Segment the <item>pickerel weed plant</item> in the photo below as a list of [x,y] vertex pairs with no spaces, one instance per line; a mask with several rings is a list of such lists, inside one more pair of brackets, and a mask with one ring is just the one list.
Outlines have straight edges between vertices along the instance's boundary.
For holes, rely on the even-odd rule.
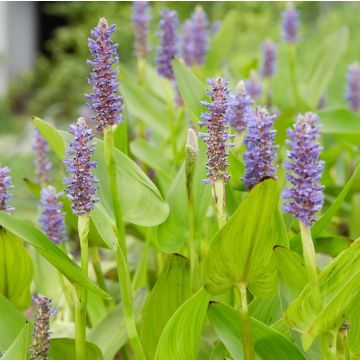
[[[80,59],[88,68],[88,90],[79,113],[83,115],[65,131],[34,117],[33,173],[5,158],[0,169],[0,350],[2,359],[151,360],[259,359],[270,360],[356,360],[360,351],[360,314],[358,305],[360,292],[359,187],[360,72],[357,59],[350,59],[347,73],[335,78],[336,86],[329,86],[333,73],[346,68],[338,62],[346,47],[348,31],[341,29],[330,35],[302,66],[303,42],[314,36],[303,23],[300,37],[300,12],[291,3],[276,19],[282,25],[254,43],[253,52],[235,47],[236,36],[247,36],[247,23],[240,23],[238,8],[219,19],[213,19],[217,4],[207,3],[190,10],[184,7],[177,13],[170,3],[135,2],[121,5],[132,11],[132,15],[120,21],[133,29],[132,51],[127,52],[122,31],[102,17],[91,31],[88,41],[89,60]],[[24,196],[20,179],[24,179],[31,194]],[[310,15],[304,5],[300,11],[305,20]],[[335,102],[335,87],[342,92]],[[111,20],[117,23],[117,13],[111,13]],[[79,74],[77,81],[87,83]]]

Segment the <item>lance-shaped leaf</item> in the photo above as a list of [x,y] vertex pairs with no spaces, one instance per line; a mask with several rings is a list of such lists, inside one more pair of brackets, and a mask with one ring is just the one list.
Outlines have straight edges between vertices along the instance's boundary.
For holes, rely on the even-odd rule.
[[37,251],[66,277],[67,277],[70,282],[87,287],[91,291],[103,298],[107,299],[111,299],[110,295],[105,292],[83,275],[79,266],[72,260],[58,247],[39,230],[29,223],[25,221],[16,218],[4,212],[0,212],[0,225],[7,230],[25,241],[36,248]]
[[171,359],[184,360],[196,360],[199,347],[201,335],[206,317],[206,313],[208,305],[209,296],[205,290],[202,287],[200,290],[178,308],[178,309],[170,319],[166,325],[159,341],[155,357],[155,360],[167,360]]
[[26,322],[22,329],[14,341],[10,346],[5,352],[1,358],[3,360],[26,360],[28,357],[28,350],[30,345],[31,337],[31,328],[30,323]]
[[190,275],[190,265],[188,259],[180,255],[174,254],[167,257],[163,270],[146,302],[143,310],[142,323],[140,335],[145,353],[149,359],[153,359],[155,354],[157,345],[164,328],[169,319],[183,302],[189,298],[191,294]]
[[[256,359],[269,360],[289,360],[304,360],[305,358],[293,342],[272,328],[253,318],[250,318],[250,323],[253,341],[256,353]],[[241,337],[242,333],[240,315],[232,308],[227,305],[219,303],[211,303],[209,307],[208,314],[209,319],[219,337],[226,347],[233,359],[243,359],[243,349]]]
[[319,313],[316,312],[312,303],[312,299],[309,285],[306,285],[301,294],[290,305],[285,314],[287,320],[290,326],[295,329],[302,332],[302,342],[305,350],[307,350],[318,336],[336,328],[340,328],[345,320],[353,305],[359,301],[360,297],[360,238],[354,242],[350,248],[344,251],[330,264],[322,271],[319,277],[319,282],[320,292],[323,303],[323,310]]
[[206,290],[213,294],[219,294],[241,282],[254,286],[257,281],[266,274],[271,259],[274,245],[286,244],[287,240],[285,225],[278,207],[279,192],[275,180],[267,179],[254,187],[227,223],[214,237],[204,264],[204,281]]
[[[49,360],[54,360],[73,359],[75,352],[75,340],[70,338],[58,338],[50,340],[49,355]],[[102,354],[99,348],[95,344],[90,342],[86,342],[86,351],[88,359],[95,360],[103,360]]]

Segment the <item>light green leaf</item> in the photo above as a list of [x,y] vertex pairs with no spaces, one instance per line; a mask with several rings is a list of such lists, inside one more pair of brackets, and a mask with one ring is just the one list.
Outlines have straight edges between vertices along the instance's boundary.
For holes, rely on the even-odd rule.
[[176,78],[176,82],[180,93],[186,107],[189,111],[191,116],[192,121],[196,129],[200,128],[199,127],[198,123],[201,114],[204,110],[203,106],[201,105],[201,101],[205,99],[206,95],[205,91],[206,87],[205,83],[203,84],[193,72],[190,68],[185,65],[181,60],[175,59],[173,62],[174,73]]
[[[165,252],[170,253],[178,251],[184,245],[188,238],[188,203],[186,187],[185,167],[183,165],[179,170],[166,196],[166,200],[169,204],[171,210],[169,216],[165,222],[158,227],[158,234],[157,243],[160,249]],[[203,180],[206,176],[206,162],[205,143],[199,142],[199,153],[195,167],[193,182],[193,195],[196,229],[201,229],[210,203],[211,195],[210,186],[205,185]]]
[[[275,330],[268,326],[253,318],[250,318],[250,326],[257,359],[268,360],[296,360],[304,360],[305,358],[298,349],[291,341]],[[230,354],[235,359],[243,359],[243,351],[241,335],[242,335],[241,320],[239,314],[232,308],[227,305],[219,303],[211,303],[208,310],[208,315],[209,319],[221,341],[223,342]]]
[[221,68],[221,63],[226,57],[232,46],[236,32],[236,28],[237,12],[233,11],[228,13],[222,22],[221,28],[219,30],[214,36],[211,41],[206,59],[205,66],[206,74],[213,76],[218,75]]
[[3,229],[0,229],[0,292],[19,308],[21,310],[27,309],[31,303],[30,287],[34,272],[32,261],[22,242],[22,240],[7,231]]
[[19,333],[15,340],[5,352],[1,358],[3,360],[26,360],[28,357],[28,351],[30,343],[31,327],[30,325],[27,321]]
[[0,225],[12,233],[36,248],[37,251],[73,283],[87,287],[89,290],[106,299],[111,299],[110,295],[105,292],[83,275],[78,265],[74,262],[58,247],[39,230],[29,223],[11,216],[3,212],[0,212]]
[[[268,325],[270,325],[274,323],[282,317],[282,312],[279,295],[277,292],[276,294],[269,298],[255,298],[249,305],[249,314],[254,318]],[[275,275],[277,275],[276,272],[275,270]]]
[[[138,225],[147,226],[153,226],[163,222],[167,218],[169,211],[168,204],[163,200],[159,191],[151,181],[137,165],[134,161],[117,149],[115,153],[117,165],[117,175],[119,191],[120,194],[124,220]],[[94,160],[97,160],[97,168],[93,171],[100,181],[99,193],[103,208],[99,208],[98,211],[105,211],[109,214],[102,215],[102,219],[98,221],[95,219],[94,224],[101,222],[105,219],[114,219],[113,215],[112,202],[108,185],[106,167],[104,157],[103,141],[97,139],[94,156]],[[48,137],[56,132],[63,140],[63,144],[71,140],[71,136],[67,133],[62,131],[58,131],[49,124],[37,118],[34,121],[35,126],[42,129],[42,134],[47,141],[51,144]],[[100,234],[109,245],[110,241],[105,239],[107,234],[103,232],[101,228],[96,227]],[[111,228],[112,224],[108,223],[107,227]],[[65,146],[62,152],[65,153]],[[91,214],[92,219],[95,215]]]
[[360,133],[360,115],[353,111],[349,109],[345,108],[336,108],[332,109],[325,109],[319,112],[319,118],[321,126],[320,131],[324,134],[332,134],[344,136],[345,135],[350,135],[354,134],[359,135]]
[[170,359],[185,360],[193,360],[197,359],[201,335],[206,317],[206,313],[209,299],[209,295],[202,287],[200,290],[178,308],[178,309],[170,319],[166,325],[160,338],[155,357],[155,360],[166,360]]
[[121,95],[123,95],[125,104],[128,111],[136,118],[140,119],[158,135],[165,139],[169,138],[169,132],[167,114],[167,108],[164,102],[163,102],[143,88],[133,83],[127,83],[120,86]]
[[168,256],[165,262],[163,270],[149,296],[146,301],[142,314],[142,322],[140,336],[144,349],[146,355],[149,359],[153,359],[155,354],[157,345],[165,325],[181,304],[191,296],[190,271],[190,265],[188,259],[180,255],[175,254]]
[[[75,340],[70,338],[56,338],[50,340],[49,355],[49,360],[66,360],[75,359]],[[86,351],[88,359],[95,360],[102,360],[104,359],[100,350],[95,344],[90,342],[86,342]]]
[[204,279],[205,287],[211,294],[220,294],[241,282],[249,284],[259,280],[265,273],[272,257],[273,247],[277,245],[286,244],[287,240],[285,225],[278,207],[279,190],[276,182],[272,179],[267,179],[254,187],[224,227],[217,233],[213,239],[204,264]]
[[11,345],[18,335],[22,329],[26,322],[26,319],[16,306],[7,299],[0,293],[0,352],[3,353]]
[[317,313],[312,304],[312,299],[308,283],[299,296],[290,305],[285,314],[287,320],[290,326],[295,329],[302,332],[302,342],[305,350],[307,350],[318,336],[325,333],[330,330],[341,327],[347,316],[353,304],[358,303],[360,296],[360,238],[352,244],[350,248],[344,251],[320,273],[319,280],[320,293],[323,301],[323,308],[321,312]]
[[324,93],[328,85],[331,80],[339,60],[347,48],[349,33],[347,28],[341,28],[327,37],[322,45],[321,44],[313,62],[308,71],[303,78],[303,82],[301,88],[302,97],[311,109],[316,109],[318,103],[321,97]]
[[[116,354],[127,341],[127,334],[122,304],[120,303],[114,308],[92,329],[90,331],[88,335],[88,340],[94,343],[102,352],[104,360],[112,360]],[[144,302],[146,293],[145,290],[140,290],[135,294],[134,301],[134,310],[136,315],[139,314]]]
[[51,148],[61,160],[65,157],[65,144],[64,140],[59,133],[53,126],[37,117],[33,117],[33,122],[34,124],[41,134],[46,140]]

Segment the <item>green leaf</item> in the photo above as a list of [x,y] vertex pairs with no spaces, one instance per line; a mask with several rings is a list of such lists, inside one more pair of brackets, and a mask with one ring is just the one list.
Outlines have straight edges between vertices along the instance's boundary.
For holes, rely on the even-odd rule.
[[[298,349],[291,341],[275,330],[255,319],[250,317],[250,326],[257,359],[268,360],[289,360],[304,360],[305,358]],[[242,335],[241,320],[239,314],[232,308],[227,305],[219,303],[211,303],[208,310],[208,315],[209,319],[221,341],[223,342],[230,354],[235,359],[243,359],[243,350],[241,337]]]
[[105,292],[83,275],[78,265],[74,262],[58,247],[39,230],[29,223],[15,218],[3,212],[0,212],[0,225],[28,243],[36,248],[36,250],[56,268],[73,283],[84,286],[98,295],[105,299],[111,299],[110,295]]
[[274,245],[286,244],[287,240],[286,230],[278,205],[279,190],[276,182],[272,179],[267,179],[254,187],[224,227],[217,233],[213,239],[204,264],[204,279],[205,287],[211,294],[220,294],[241,282],[251,284],[264,276],[271,259]]
[[33,117],[33,122],[36,127],[42,135],[45,138],[49,145],[55,153],[62,160],[65,156],[65,144],[64,140],[59,133],[53,126],[48,123],[37,117]]
[[166,360],[170,359],[185,360],[196,360],[199,347],[201,335],[206,317],[206,313],[209,299],[209,294],[202,288],[178,308],[166,325],[160,338],[154,360]]
[[308,71],[303,78],[303,82],[301,89],[302,97],[311,109],[316,109],[318,103],[321,97],[324,93],[328,85],[332,78],[337,66],[339,60],[347,48],[349,33],[347,28],[341,28],[327,37],[319,49],[312,65],[310,66]]
[[142,314],[142,324],[140,334],[141,341],[144,347],[145,353],[148,359],[153,359],[155,354],[157,345],[164,328],[167,322],[183,302],[191,296],[190,271],[190,265],[188,259],[180,255],[175,254],[168,256],[165,262],[164,267],[151,293],[147,299]]
[[[188,238],[188,203],[186,185],[185,167],[183,165],[179,170],[166,196],[166,200],[169,204],[171,210],[169,216],[165,222],[158,227],[158,234],[157,243],[160,249],[165,252],[170,253],[178,251],[184,245]],[[205,143],[199,142],[199,154],[196,162],[193,181],[193,195],[195,219],[195,225],[196,229],[201,229],[211,200],[211,195],[210,186],[206,186],[203,181],[206,176],[206,162]]]
[[30,325],[27,321],[14,341],[10,346],[5,352],[1,358],[3,360],[26,360],[28,357],[28,351],[30,343],[31,327]]
[[317,313],[312,304],[312,300],[309,285],[307,284],[299,296],[290,305],[285,314],[287,320],[290,326],[295,329],[302,332],[302,342],[305,350],[307,350],[318,336],[334,328],[339,329],[347,318],[347,314],[355,303],[358,302],[360,294],[360,268],[359,264],[360,252],[360,238],[352,244],[350,248],[344,251],[320,273],[319,280],[319,285],[321,297],[323,301],[323,308],[321,312]]
[[[49,360],[55,360],[74,359],[75,349],[75,340],[70,338],[56,338],[50,340],[49,355]],[[95,344],[90,342],[86,342],[86,348],[87,358],[93,360],[102,360],[104,359],[100,350]]]
[[213,76],[218,75],[221,68],[221,63],[226,57],[232,46],[236,32],[236,25],[237,15],[238,15],[236,11],[232,11],[227,14],[223,21],[220,29],[214,36],[211,41],[207,55],[205,65],[206,75]]
[[333,109],[325,109],[319,112],[319,118],[321,125],[320,131],[324,134],[332,134],[344,136],[345,135],[360,134],[360,115],[355,112],[350,110],[346,108],[335,108]]
[[34,273],[33,264],[31,259],[21,240],[17,237],[3,229],[0,229],[0,292],[19,308],[21,310],[27,309],[31,303],[30,287]]
[[[357,182],[360,178],[360,163],[359,163],[351,177],[341,191],[335,200],[328,209],[312,227],[311,232],[313,238],[316,238],[319,234],[325,227],[330,221],[340,208],[348,193],[356,180]],[[300,241],[300,233],[290,240],[291,242]]]
[[205,89],[207,84],[203,84],[193,72],[190,68],[185,65],[181,60],[175,59],[173,62],[173,67],[177,85],[181,96],[184,102],[185,106],[189,111],[191,116],[192,121],[196,129],[200,128],[199,127],[198,123],[200,116],[204,109],[200,102],[206,97]]
[[[117,165],[117,175],[119,191],[123,210],[123,216],[125,221],[144,226],[152,226],[160,224],[167,218],[169,211],[168,204],[163,200],[159,191],[151,181],[137,165],[134,161],[117,149],[115,153]],[[94,160],[97,160],[97,167],[94,171],[95,175],[100,180],[99,189],[102,207],[97,210],[101,211],[105,211],[109,214],[104,214],[101,221],[114,218],[110,193],[108,186],[106,167],[104,157],[103,141],[97,139],[94,156]],[[44,138],[48,141],[51,147],[50,137],[56,132],[57,136],[61,136],[64,144],[72,139],[69,133],[58,131],[49,124],[39,119],[34,119],[35,126],[42,129]],[[106,239],[107,234],[103,232],[101,228],[97,227],[98,231],[103,238],[105,242],[110,243]],[[112,223],[108,223],[108,227],[112,228]],[[92,219],[95,216],[91,214]],[[94,223],[98,223],[95,219]]]
[[12,343],[16,338],[22,329],[26,322],[26,319],[16,306],[7,299],[0,293],[0,352],[3,353]]
[[[125,321],[123,313],[123,307],[121,303],[114,308],[98,323],[90,331],[87,339],[97,345],[102,352],[104,360],[113,360],[116,354],[127,341],[127,334]],[[134,310],[136,315],[139,314],[145,299],[145,290],[139,290],[134,297]]]
[[270,325],[274,323],[282,317],[282,311],[278,292],[270,298],[256,298],[250,303],[249,308],[249,314],[254,318],[268,325]]
[[38,199],[40,198],[40,195],[41,189],[40,185],[39,185],[27,178],[25,178],[23,179],[27,187],[32,194]]
[[165,103],[160,100],[145,89],[133,83],[127,83],[119,86],[122,95],[123,95],[127,110],[136,118],[141,120],[157,134],[166,140],[169,136],[169,132],[167,114],[167,109]]

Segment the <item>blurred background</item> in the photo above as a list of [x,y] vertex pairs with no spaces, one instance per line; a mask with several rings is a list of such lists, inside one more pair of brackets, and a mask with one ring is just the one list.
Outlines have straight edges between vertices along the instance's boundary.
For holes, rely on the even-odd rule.
[[[32,201],[23,201],[30,198],[23,181],[23,177],[34,178],[31,144],[32,140],[31,116],[37,116],[54,123],[59,127],[64,129],[87,109],[84,94],[90,91],[87,79],[90,69],[86,62],[89,55],[87,44],[90,29],[97,25],[99,17],[105,16],[109,22],[118,25],[114,40],[119,43],[119,52],[121,67],[128,70],[136,68],[133,46],[132,17],[132,2],[78,2],[0,2],[0,164],[10,166],[17,192],[12,202],[15,207],[21,203],[22,211],[31,214],[37,207]],[[260,47],[266,38],[271,37],[280,45],[280,15],[286,4],[280,2],[152,2],[151,34],[149,39],[152,46],[149,63],[155,64],[157,23],[162,9],[173,9],[178,11],[181,23],[187,18],[197,4],[201,4],[207,14],[210,24],[214,27],[231,10],[237,10],[237,32],[232,46],[231,57],[226,59],[231,76],[238,79],[247,78],[250,70],[259,66]],[[360,38],[360,2],[298,2],[294,5],[299,9],[301,18],[301,37],[298,48],[300,62],[299,77],[313,60],[318,44],[330,33],[344,26],[348,27],[350,35],[349,45],[337,68],[326,95],[328,103],[335,106],[345,104],[344,95],[346,70],[347,64],[359,60]],[[283,84],[277,84],[284,93],[290,91]]]

